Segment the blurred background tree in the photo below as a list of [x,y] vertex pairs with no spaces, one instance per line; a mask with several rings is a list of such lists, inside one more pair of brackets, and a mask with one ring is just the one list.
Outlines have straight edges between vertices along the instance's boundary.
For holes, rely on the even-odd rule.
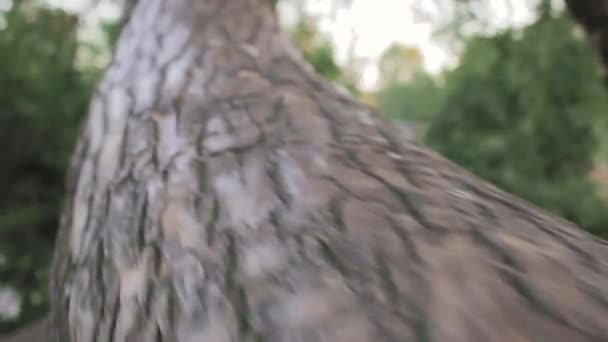
[[598,169],[606,155],[606,114],[608,99],[597,55],[578,25],[562,10],[556,10],[549,1],[542,1],[538,9],[538,18],[530,25],[520,29],[510,28],[490,35],[480,34],[464,38],[464,48],[457,68],[436,77],[422,73],[403,82],[390,79],[378,93],[378,103],[383,111],[392,118],[417,123],[419,138],[449,158],[502,188],[572,221],[600,236],[608,237],[608,212],[604,195],[606,183],[601,177],[592,178],[591,174],[600,175]]
[[608,107],[607,96],[594,52],[570,18],[562,13],[556,14],[545,8],[536,22],[522,30],[508,30],[491,37],[475,37],[468,42],[459,67],[446,75],[444,93],[441,105],[430,121],[425,141],[444,155],[503,188],[579,224],[595,233],[607,235],[608,219],[605,204],[598,201],[596,188],[589,176],[593,169],[599,148],[599,134],[605,131],[605,114]]
[[65,172],[80,119],[86,109],[95,76],[91,71],[77,69],[76,60],[79,45],[77,39],[78,17],[60,10],[43,7],[31,1],[15,1],[8,10],[0,13],[0,20],[3,27],[0,31],[0,90],[0,145],[3,151],[0,169],[0,258],[0,288],[5,298],[11,293],[8,289],[17,289],[21,305],[17,319],[1,321],[0,332],[10,330],[22,322],[31,320],[45,313],[48,304],[46,292],[50,259],[62,201]]
[[336,60],[334,47],[330,39],[323,34],[318,28],[317,18],[304,14],[298,20],[294,26],[288,28],[292,38],[296,43],[307,60],[314,68],[316,72],[322,75],[327,79],[331,80],[343,86],[356,96],[360,94],[357,84],[356,73],[352,70],[338,64]]
[[442,89],[438,80],[423,70],[422,59],[420,51],[414,47],[397,44],[393,44],[384,51],[379,60],[379,76],[378,89],[374,93],[375,102],[383,114],[389,118],[407,123],[419,137],[424,133],[423,129],[438,109],[442,99]]
[[[608,91],[602,82],[600,66],[594,47],[564,9],[543,0],[530,24],[489,29],[493,16],[479,10],[479,4],[510,0],[487,0],[480,2],[449,0],[439,2],[451,6],[453,15],[437,24],[438,39],[458,58],[451,70],[430,74],[425,70],[424,55],[418,47],[403,43],[393,43],[374,61],[378,79],[372,86],[362,81],[367,70],[355,62],[338,58],[335,43],[323,28],[319,17],[299,10],[287,29],[313,67],[324,76],[342,85],[365,102],[376,105],[387,117],[413,129],[415,136],[471,171],[532,202],[567,218],[600,236],[608,237],[608,165],[608,141],[605,113],[608,108]],[[11,330],[46,313],[48,268],[64,189],[64,175],[80,120],[86,112],[88,101],[101,70],[93,60],[108,53],[118,34],[118,20],[101,22],[98,31],[103,32],[103,41],[95,44],[83,41],[78,35],[81,16],[50,8],[41,0],[16,0],[0,11],[0,144],[4,153],[0,168],[0,322],[0,333]],[[11,293],[16,293],[20,299],[19,313],[3,318],[3,299]],[[333,21],[339,8],[351,6],[354,1],[326,0],[332,3]],[[292,4],[301,9],[304,1]]]

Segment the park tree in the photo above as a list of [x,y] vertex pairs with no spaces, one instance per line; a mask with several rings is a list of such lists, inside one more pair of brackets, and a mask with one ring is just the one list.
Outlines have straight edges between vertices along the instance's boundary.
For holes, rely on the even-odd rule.
[[[408,82],[388,82],[378,93],[379,104],[386,116],[417,125],[419,138],[453,161],[510,192],[572,221],[597,235],[606,236],[608,218],[605,201],[598,196],[602,194],[602,183],[591,179],[590,174],[597,175],[606,155],[606,112],[608,101],[596,52],[567,11],[553,8],[549,2],[543,2],[537,9],[537,19],[527,26],[507,29],[491,35],[479,33],[464,40],[464,47],[458,67],[435,77],[422,73]],[[397,62],[405,63],[403,58]]]
[[379,66],[380,72],[378,89],[375,93],[376,102],[384,116],[412,127],[416,136],[421,136],[425,124],[432,118],[442,102],[441,84],[435,78],[424,71],[422,67],[422,56],[417,48],[395,44],[387,48],[380,57]]
[[608,334],[606,290],[608,286],[608,246],[572,224],[504,192],[469,173],[428,148],[411,142],[372,110],[352,99],[344,89],[319,77],[279,29],[270,0],[146,0],[138,3],[119,37],[114,55],[95,93],[74,154],[68,179],[69,196],[63,214],[54,257],[50,334],[53,341],[382,341],[483,341],[542,340],[601,341]]
[[17,319],[0,319],[0,334],[13,329],[24,322],[39,318],[48,311],[48,272],[63,194],[63,183],[68,162],[80,119],[86,110],[93,86],[93,70],[82,70],[76,67],[79,45],[76,38],[78,17],[59,10],[46,8],[25,0],[14,1],[12,8],[0,11],[0,20],[5,26],[0,31],[0,90],[0,143],[2,154],[0,171],[0,292],[13,291],[20,302]]
[[302,15],[293,27],[289,29],[291,38],[301,52],[305,60],[313,67],[314,71],[322,76],[326,79],[337,83],[343,86],[355,95],[360,94],[354,73],[346,67],[341,65],[336,61],[334,47],[330,39],[321,32],[318,27],[318,18],[306,15]]
[[596,48],[603,64],[604,68],[604,77],[607,82],[608,80],[608,0],[589,1],[565,0],[567,7],[574,17],[586,30],[591,41]]
[[441,101],[437,101],[433,112],[426,115],[430,118],[426,142],[445,156],[488,180],[513,193],[562,216],[599,235],[608,236],[606,203],[599,200],[596,186],[589,177],[601,152],[602,135],[606,132],[606,111],[608,107],[608,98],[595,53],[568,14],[544,11],[536,22],[523,29],[508,30],[491,37],[475,37],[468,42],[459,67],[446,75]]

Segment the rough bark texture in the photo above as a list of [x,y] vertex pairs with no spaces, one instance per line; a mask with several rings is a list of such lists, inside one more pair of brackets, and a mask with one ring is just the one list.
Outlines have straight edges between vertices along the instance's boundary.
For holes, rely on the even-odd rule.
[[96,93],[74,157],[69,189],[73,194],[65,209],[54,262],[52,321],[55,341],[156,341],[283,341],[287,342],[460,341],[605,341],[608,334],[608,246],[576,227],[503,192],[473,176],[428,149],[408,141],[368,109],[314,73],[288,41],[279,32],[267,0],[141,0],[122,34],[114,57]]
[[602,62],[604,67],[604,76],[607,83],[608,81],[608,0],[565,0],[568,8],[573,17],[582,25],[590,36],[591,40],[598,50]]

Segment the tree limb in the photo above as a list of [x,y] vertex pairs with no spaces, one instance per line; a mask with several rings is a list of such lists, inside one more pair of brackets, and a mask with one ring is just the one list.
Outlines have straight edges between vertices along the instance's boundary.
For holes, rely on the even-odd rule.
[[336,85],[322,79],[279,30],[268,0],[148,0],[139,3],[117,44],[115,54],[97,90],[72,161],[69,197],[62,217],[52,274],[52,328],[55,342],[199,341],[340,342],[438,341],[604,341],[608,333],[608,245],[570,223],[488,184],[424,146],[415,144]]

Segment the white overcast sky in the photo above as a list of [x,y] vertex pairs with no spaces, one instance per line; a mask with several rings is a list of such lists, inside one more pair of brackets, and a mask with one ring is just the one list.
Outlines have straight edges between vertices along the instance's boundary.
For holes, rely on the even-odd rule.
[[[387,47],[396,42],[416,47],[422,52],[424,68],[431,73],[437,73],[445,66],[454,61],[454,57],[434,39],[433,34],[435,19],[442,19],[445,9],[441,4],[448,5],[452,0],[352,0],[351,5],[338,11],[336,16],[322,21],[321,29],[333,38],[337,51],[337,56],[340,61],[345,61],[348,55],[349,46],[356,35],[355,56],[368,61],[363,71],[363,85],[371,86],[377,78],[376,60]],[[526,24],[534,18],[531,9],[532,0],[491,0],[486,2],[492,6],[492,22],[498,27]],[[337,0],[306,0],[306,13],[325,15],[331,12],[332,6]],[[430,17],[424,20],[417,20],[412,9],[414,5],[424,8]],[[289,10],[282,11],[283,17],[289,17]],[[507,10],[506,4],[510,5]]]
[[[447,3],[454,0],[352,0],[351,5],[341,8],[333,18],[327,17],[331,12],[333,4],[341,0],[284,0],[280,10],[283,18],[289,22],[293,16],[293,3],[303,7],[306,13],[324,16],[328,19],[321,21],[321,29],[331,37],[336,47],[338,60],[342,62],[346,60],[353,37],[357,37],[354,51],[355,57],[368,62],[363,66],[363,86],[372,86],[377,76],[375,61],[386,48],[393,43],[398,42],[417,47],[422,53],[425,69],[432,73],[437,73],[448,63],[455,59],[432,38],[433,27],[432,22],[416,20],[411,9],[414,4],[422,5],[436,18],[441,18],[442,13],[434,4]],[[531,0],[491,0],[490,3],[494,4],[494,13],[496,25],[521,24],[528,22],[532,17],[529,4]],[[91,12],[91,20],[118,15],[117,7],[103,1]],[[52,4],[72,10],[83,10],[92,0],[47,0]],[[510,12],[501,7],[510,2]]]

